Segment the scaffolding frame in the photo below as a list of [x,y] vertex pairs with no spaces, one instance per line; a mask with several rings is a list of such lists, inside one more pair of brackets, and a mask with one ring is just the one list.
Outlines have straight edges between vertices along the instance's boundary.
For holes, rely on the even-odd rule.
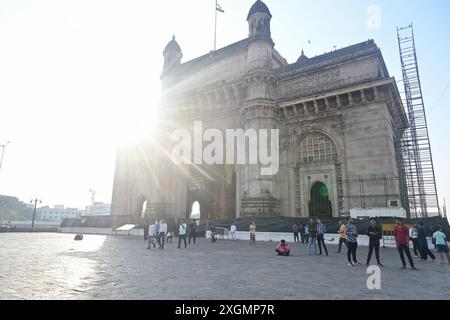
[[401,151],[397,158],[399,165],[399,174],[401,178],[400,189],[403,196],[402,202],[409,216],[414,218],[418,218],[441,215],[440,210],[431,147],[424,103],[419,72],[415,43],[413,23],[405,27],[397,27],[397,34],[404,88],[404,102],[408,119],[408,128],[401,134],[397,134],[396,141],[397,146]]

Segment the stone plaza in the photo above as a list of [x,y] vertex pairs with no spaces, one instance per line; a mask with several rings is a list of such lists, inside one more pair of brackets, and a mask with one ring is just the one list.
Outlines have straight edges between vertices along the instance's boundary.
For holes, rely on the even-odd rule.
[[[383,299],[395,300],[414,299],[420,300],[429,299],[450,300],[450,266],[429,261],[424,263],[414,260],[420,271],[400,270],[401,262],[395,249],[381,249],[381,258],[385,266],[381,272],[381,290],[368,290],[367,285],[368,274],[365,266],[347,267],[345,247],[341,254],[335,254],[336,246],[328,246],[330,256],[308,256],[306,244],[291,244],[292,257],[277,257],[274,251],[276,242],[258,242],[253,247],[246,241],[236,241],[220,240],[214,244],[203,238],[197,239],[197,244],[177,250],[177,239],[166,245],[165,250],[146,250],[147,245],[142,238],[113,236],[85,235],[83,241],[75,242],[73,234],[43,233],[2,233],[0,237],[0,299],[79,300],[89,299],[178,300],[247,300],[254,299],[271,300],[324,299],[328,300]],[[359,247],[358,260],[365,264],[368,247]]]

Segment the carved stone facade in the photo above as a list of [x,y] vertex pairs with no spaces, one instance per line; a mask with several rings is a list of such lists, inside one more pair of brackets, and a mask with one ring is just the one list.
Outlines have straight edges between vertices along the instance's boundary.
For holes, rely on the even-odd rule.
[[[144,201],[151,216],[188,217],[193,201],[200,202],[202,218],[234,219],[243,216],[339,217],[353,207],[387,207],[386,198],[400,201],[397,157],[393,136],[408,126],[395,79],[390,77],[379,49],[372,40],[308,59],[303,53],[296,63],[290,64],[275,50],[270,31],[271,14],[263,2],[258,0],[251,9],[248,17],[249,38],[182,64],[182,50],[174,38],[164,50],[165,64],[161,78],[163,87],[160,118],[166,120],[156,140],[118,153],[112,203],[112,214],[140,215]],[[170,160],[170,134],[177,128],[192,128],[194,121],[202,121],[204,129],[214,128],[224,132],[228,129],[278,129],[280,133],[280,170],[275,176],[264,176],[260,174],[261,165],[207,165],[176,166]],[[363,205],[361,184],[351,182],[365,179]]]

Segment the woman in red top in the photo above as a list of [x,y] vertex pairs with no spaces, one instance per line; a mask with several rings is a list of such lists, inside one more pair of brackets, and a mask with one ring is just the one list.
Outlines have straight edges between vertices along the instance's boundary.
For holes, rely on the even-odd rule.
[[402,269],[406,269],[406,262],[404,257],[404,253],[406,253],[408,259],[412,269],[414,270],[418,270],[419,269],[415,268],[414,263],[409,250],[409,229],[404,225],[402,223],[400,219],[396,219],[396,226],[394,230],[394,234],[397,247],[403,265]]
[[290,250],[289,245],[284,241],[286,240],[281,240],[281,242],[277,247],[275,250],[278,254],[280,256],[289,256],[290,254]]

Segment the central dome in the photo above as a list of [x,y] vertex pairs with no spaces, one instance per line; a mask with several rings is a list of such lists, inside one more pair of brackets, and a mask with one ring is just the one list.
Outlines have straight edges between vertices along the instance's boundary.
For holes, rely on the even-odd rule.
[[260,0],[257,0],[253,5],[250,10],[248,15],[247,20],[249,20],[250,16],[258,12],[264,13],[268,14],[272,19],[272,16],[266,4]]

